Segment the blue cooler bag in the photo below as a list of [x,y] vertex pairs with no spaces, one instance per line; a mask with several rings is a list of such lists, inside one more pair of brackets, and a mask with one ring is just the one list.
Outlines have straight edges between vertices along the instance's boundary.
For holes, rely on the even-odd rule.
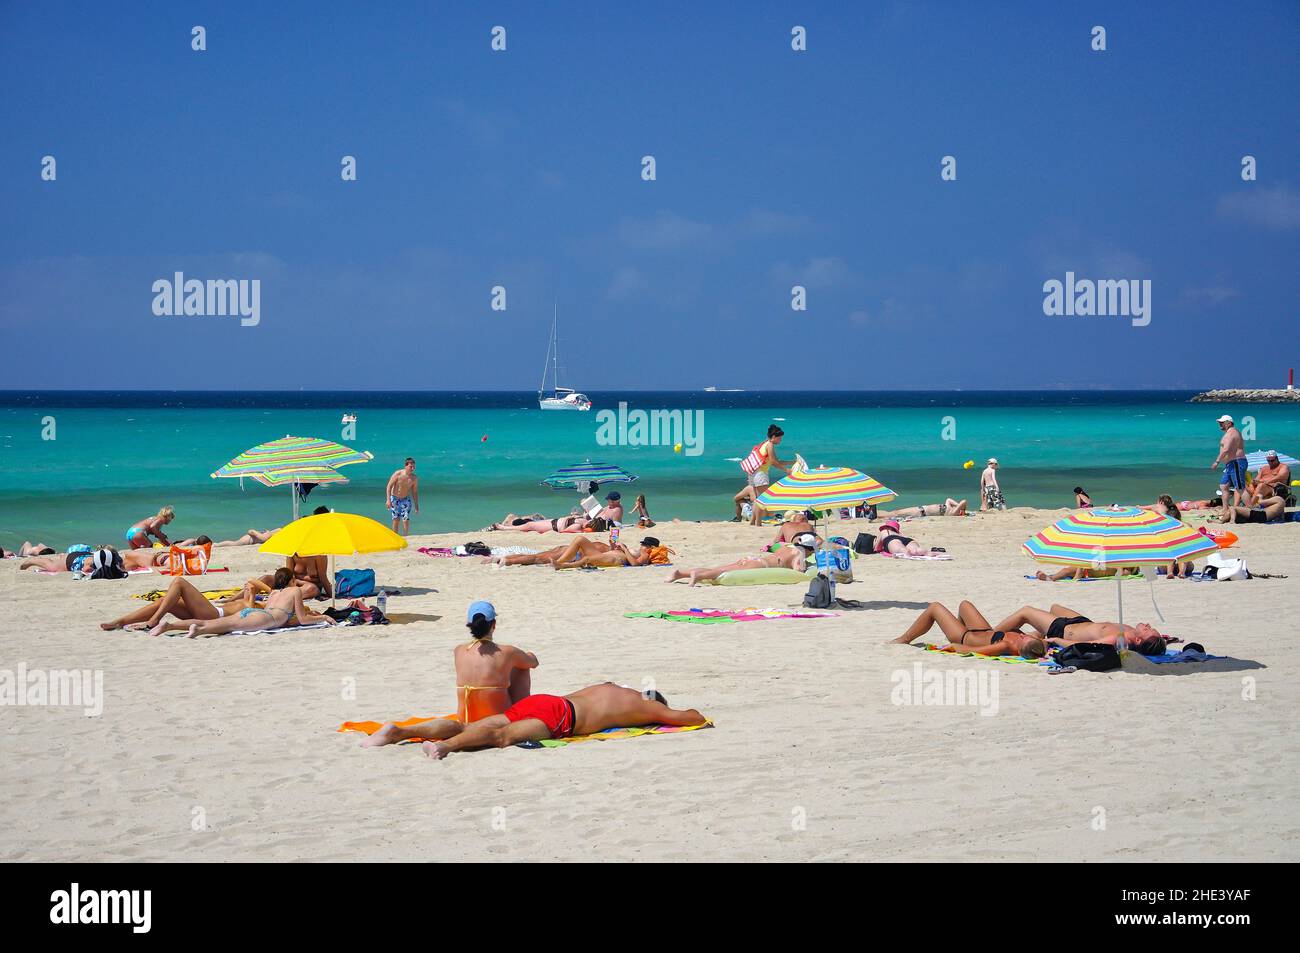
[[335,579],[335,593],[338,598],[345,599],[358,598],[375,595],[375,587],[376,577],[373,569],[344,569],[336,572]]

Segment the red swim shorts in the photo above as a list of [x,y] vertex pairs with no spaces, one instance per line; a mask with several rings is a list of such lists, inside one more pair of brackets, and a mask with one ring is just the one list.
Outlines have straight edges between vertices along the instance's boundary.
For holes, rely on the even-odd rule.
[[542,721],[549,731],[552,738],[565,738],[573,734],[575,723],[575,713],[572,703],[566,698],[552,695],[541,694],[530,696],[517,702],[504,712],[511,723],[527,719],[536,719]]

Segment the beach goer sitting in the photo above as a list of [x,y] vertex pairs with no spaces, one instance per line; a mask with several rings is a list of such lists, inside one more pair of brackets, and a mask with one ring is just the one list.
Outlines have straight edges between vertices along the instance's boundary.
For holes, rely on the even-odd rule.
[[1258,504],[1274,497],[1278,497],[1285,500],[1290,494],[1291,472],[1288,465],[1281,463],[1276,450],[1269,450],[1266,455],[1266,462],[1255,477],[1253,487],[1253,503]]
[[1265,500],[1261,503],[1253,506],[1225,506],[1220,515],[1219,522],[1224,523],[1269,523],[1281,521],[1285,517],[1286,501],[1281,497],[1275,496]]
[[633,508],[633,515],[637,517],[637,524],[638,528],[650,528],[654,526],[656,522],[650,517],[646,503],[646,498],[644,494],[638,494],[635,500]]
[[456,752],[508,747],[524,742],[591,734],[608,729],[661,724],[685,727],[703,725],[708,720],[695,709],[679,710],[671,708],[660,693],[654,692],[647,696],[641,692],[607,682],[585,688],[566,696],[532,695],[514,704],[503,713],[474,722],[450,738],[438,741],[427,741],[421,746],[428,756],[437,760]]
[[1042,634],[1049,645],[1061,646],[1084,642],[1094,642],[1116,645],[1122,637],[1127,646],[1145,655],[1163,655],[1167,642],[1159,631],[1147,623],[1140,623],[1134,626],[1112,622],[1095,622],[1071,609],[1054,603],[1048,610],[1025,606],[1013,613],[994,628],[1006,632],[1028,626]]
[[48,556],[57,554],[55,550],[43,543],[33,543],[25,540],[18,551],[9,551],[0,546],[0,558],[16,558],[34,556]]
[[816,536],[815,529],[810,520],[808,512],[791,509],[785,512],[783,516],[783,521],[772,541],[767,548],[771,549],[779,544],[792,542],[796,537],[805,534],[813,534],[821,542],[820,536]]
[[904,633],[891,643],[910,644],[938,624],[950,644],[944,651],[964,651],[988,656],[1017,655],[1026,658],[1043,658],[1046,653],[1046,642],[1037,633],[1027,633],[1016,628],[993,627],[976,607],[969,601],[962,601],[955,615],[941,603],[931,602]]
[[[216,619],[255,605],[259,596],[269,591],[269,587],[257,580],[250,580],[239,594],[221,600],[211,601],[187,579],[178,577],[172,581],[161,598],[108,622],[101,623],[100,628],[106,631],[121,629],[152,629],[170,614],[178,618],[206,620]],[[283,567],[275,572],[281,585],[273,588],[284,588],[292,579],[289,569]]]
[[1076,486],[1073,491],[1076,497],[1076,508],[1092,508],[1094,504],[1089,494],[1080,486]]
[[671,583],[684,579],[688,580],[691,586],[697,585],[699,581],[716,579],[725,572],[748,569],[777,568],[789,568],[801,573],[806,569],[808,560],[815,550],[815,537],[810,533],[805,533],[774,553],[743,557],[732,563],[718,567],[698,569],[676,569],[667,581]]
[[888,518],[912,518],[930,516],[967,516],[968,504],[966,500],[955,500],[948,497],[943,503],[927,504],[899,509],[891,512],[880,514]]
[[175,515],[173,507],[169,505],[161,508],[155,516],[138,521],[126,530],[126,539],[131,549],[146,548],[152,546],[150,537],[154,537],[166,547],[172,544],[163,531],[162,527],[173,522]]
[[600,568],[638,566],[669,563],[671,550],[654,537],[645,537],[641,541],[637,550],[633,551],[624,545],[605,546],[603,551],[583,552],[584,544],[590,545],[596,541],[578,538],[559,556],[552,562],[555,570],[578,568]]
[[923,556],[935,552],[945,552],[942,548],[924,546],[912,538],[901,535],[899,523],[894,519],[884,521],[881,525],[881,534],[875,545],[876,553],[895,555]]
[[[332,587],[328,572],[328,559],[322,555],[304,557],[296,553],[286,558],[286,567],[290,569],[294,578],[293,585],[302,590],[303,598],[332,598]],[[272,575],[265,575],[259,580],[269,586],[273,580]]]
[[[1040,581],[1059,581],[1067,579],[1078,580],[1114,577],[1117,570],[1113,569],[1097,569],[1081,567],[1063,567],[1059,571],[1049,574],[1044,571],[1037,571],[1036,578]],[[1123,570],[1126,577],[1142,575],[1141,570],[1133,567],[1128,567]]]
[[239,631],[282,628],[324,622],[330,625],[337,624],[330,616],[313,613],[303,603],[305,589],[297,584],[291,568],[284,567],[288,572],[277,571],[272,577],[271,590],[263,606],[249,606],[214,619],[191,618],[159,623],[149,630],[149,634],[156,636],[169,631],[187,630],[189,638],[217,636]]
[[986,511],[994,509],[1005,510],[1007,506],[997,478],[997,472],[999,464],[996,458],[990,457],[980,479],[980,489],[982,502],[981,511]]
[[621,500],[621,494],[617,491],[611,491],[605,498],[606,504],[597,515],[596,519],[602,519],[611,524],[622,524],[624,510]]
[[[1167,493],[1158,497],[1154,504],[1140,506],[1139,508],[1154,512],[1182,522],[1182,509]],[[1163,567],[1168,579],[1177,578],[1181,575],[1191,576],[1194,571],[1194,562],[1189,561],[1181,565],[1176,562]]]
[[363,747],[383,746],[411,739],[442,740],[458,734],[467,724],[502,714],[531,694],[531,671],[540,665],[536,655],[511,645],[495,643],[494,638],[498,618],[494,606],[487,601],[476,601],[468,607],[466,624],[472,637],[469,643],[458,645],[453,651],[457,688],[457,719],[439,718],[404,727],[389,722],[361,743]]

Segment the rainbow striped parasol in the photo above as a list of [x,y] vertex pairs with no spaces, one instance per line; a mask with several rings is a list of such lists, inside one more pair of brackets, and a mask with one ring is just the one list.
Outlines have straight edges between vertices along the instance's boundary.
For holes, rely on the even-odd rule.
[[304,483],[329,483],[348,482],[334,471],[337,467],[370,461],[374,456],[366,451],[358,451],[344,445],[321,439],[286,436],[245,451],[216,471],[210,474],[211,478],[250,478],[267,486],[289,485],[295,488],[291,493],[294,519],[298,517],[298,494],[295,487]]
[[757,499],[757,505],[768,511],[777,511],[785,509],[826,509],[886,502],[895,498],[897,494],[874,479],[854,469],[842,467],[821,467],[814,469],[796,469],[761,493]]
[[1060,519],[1025,542],[1022,549],[1037,561],[1059,565],[1103,569],[1160,565],[1195,559],[1219,548],[1214,541],[1176,519],[1134,506],[1080,509]]
[[370,461],[374,457],[368,452],[355,450],[347,446],[323,439],[286,436],[245,451],[213,473],[211,478],[249,477],[275,469],[291,466],[324,466],[333,468]]
[[[1123,623],[1122,581],[1124,568],[1164,565],[1191,560],[1219,549],[1216,542],[1176,519],[1134,506],[1080,509],[1060,519],[1024,543],[1022,549],[1038,562],[1115,571],[1119,623]],[[1156,604],[1152,588],[1152,602],[1157,616],[1163,619]]]

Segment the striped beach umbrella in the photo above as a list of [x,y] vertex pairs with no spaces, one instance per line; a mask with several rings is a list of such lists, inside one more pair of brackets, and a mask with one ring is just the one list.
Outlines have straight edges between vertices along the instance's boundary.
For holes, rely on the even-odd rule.
[[[301,483],[341,482],[341,477],[321,479],[294,477],[292,471],[305,472],[304,468],[318,470],[322,468],[332,471],[337,467],[370,461],[374,456],[366,451],[358,451],[344,445],[318,438],[286,436],[245,451],[211,474],[211,478],[251,478],[268,486],[287,485],[296,486]],[[298,514],[298,495],[295,489],[292,493],[294,519]]]
[[770,486],[757,497],[757,505],[770,512],[788,509],[806,510],[810,509],[823,510],[838,507],[877,504],[894,499],[897,494],[871,477],[851,468],[839,467],[822,467],[814,469],[795,469],[785,477]]
[[249,474],[250,478],[267,487],[276,487],[298,483],[307,483],[323,485],[347,483],[349,479],[333,468],[324,466],[286,466]]
[[636,481],[637,477],[619,466],[607,463],[587,461],[576,465],[560,468],[545,479],[542,484],[554,488],[586,489],[593,481],[598,484],[613,483],[630,483]]
[[[1134,506],[1115,506],[1081,509],[1066,515],[1025,542],[1021,549],[1038,562],[1067,566],[1116,570],[1117,587],[1125,568],[1152,567],[1191,560],[1217,550],[1218,546],[1213,540],[1174,518]],[[1118,589],[1120,618],[1122,623],[1122,591]]]

